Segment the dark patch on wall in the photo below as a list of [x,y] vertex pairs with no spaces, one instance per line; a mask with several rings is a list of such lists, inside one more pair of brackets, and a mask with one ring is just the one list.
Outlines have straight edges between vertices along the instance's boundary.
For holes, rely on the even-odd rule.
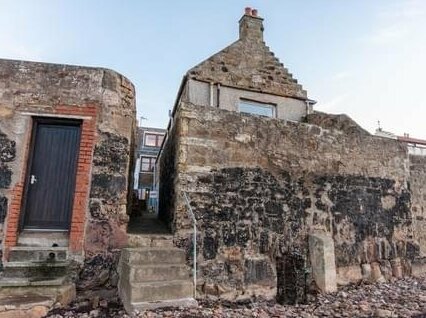
[[1,163],[0,164],[0,188],[6,189],[10,187],[12,175],[12,173],[11,169],[7,166]]
[[[193,189],[203,188],[203,192],[190,192],[189,197],[200,228],[200,247],[205,261],[215,261],[228,257],[222,253],[222,249],[237,248],[242,249],[244,255],[266,255],[270,257],[262,261],[271,266],[277,261],[282,263],[278,269],[280,296],[291,304],[305,301],[306,271],[307,239],[310,222],[329,230],[334,230],[336,261],[338,266],[343,266],[378,260],[382,258],[407,257],[411,258],[418,254],[418,249],[404,241],[394,241],[394,231],[399,230],[405,231],[410,225],[410,194],[407,190],[396,189],[394,180],[359,176],[318,176],[306,175],[302,178],[291,177],[286,171],[274,174],[260,168],[244,168],[238,167],[219,169],[197,177],[195,183],[190,183]],[[206,277],[211,281],[227,285],[227,281],[237,280],[239,274],[243,273],[242,287],[257,283],[252,278],[258,265],[248,263],[248,258],[243,257],[244,261],[239,270],[231,271],[226,265],[218,280],[214,277]],[[388,243],[372,247],[373,255],[367,255],[363,249],[364,243],[372,238],[378,242],[383,239]],[[355,243],[341,239],[339,235],[346,235],[341,228],[347,226],[355,237]]]
[[[190,193],[191,205],[201,228],[200,234],[201,250],[205,260],[217,260],[219,255],[223,256],[220,248],[243,250],[252,255],[268,254],[276,243],[272,233],[288,238],[283,240],[282,250],[288,250],[292,243],[302,246],[306,243],[297,237],[303,228],[305,210],[310,204],[299,196],[307,191],[303,184],[297,181],[292,181],[289,175],[284,172],[277,177],[266,171],[259,168],[241,168],[237,167],[217,170],[208,175],[203,175],[198,178],[196,186],[208,187],[208,191],[201,193]],[[232,261],[226,261],[223,267],[215,267],[215,277],[208,276],[204,278],[222,285],[234,288],[245,288],[244,286],[254,285],[275,286],[277,281],[272,259],[267,258],[254,259],[241,257],[241,263]],[[206,275],[210,275],[210,271],[205,271]],[[222,268],[223,272],[217,273]]]
[[277,301],[282,304],[294,304],[305,303],[307,298],[307,273],[306,262],[304,256],[298,252],[293,252],[291,253],[285,253],[282,258],[279,258],[276,263],[277,265]]
[[126,180],[125,176],[117,176],[106,174],[94,174],[92,177],[91,189],[90,198],[99,198],[103,202],[114,202],[118,200],[117,194],[126,192]]
[[174,228],[174,212],[176,199],[175,194],[176,165],[178,144],[178,137],[176,133],[179,122],[176,122],[171,132],[167,133],[167,140],[165,140],[160,160],[160,174],[159,203],[159,218],[167,224],[170,228]]
[[99,220],[106,219],[106,217],[102,212],[102,207],[99,201],[95,201],[91,199],[89,203],[89,209],[91,217]]
[[129,151],[128,146],[129,142],[127,138],[107,132],[103,132],[101,135],[101,142],[97,144],[95,148],[94,153],[93,163],[98,167],[107,168],[109,173],[115,173],[124,174],[126,173],[127,163],[129,156]]
[[276,284],[276,276],[272,267],[272,263],[264,259],[246,259],[244,265],[244,279],[247,284],[267,285],[272,286]]
[[205,235],[203,241],[203,255],[205,260],[213,259],[216,257],[217,253],[218,243],[215,236],[214,232],[208,231]]
[[118,277],[117,266],[120,253],[118,252],[111,252],[109,253],[99,254],[93,257],[85,259],[83,268],[78,277],[76,283],[76,288],[79,293],[89,292],[95,293],[99,290],[116,290],[118,282]]
[[[394,180],[379,178],[371,178],[360,176],[322,176],[315,179],[317,199],[315,204],[318,209],[333,215],[333,222],[335,235],[339,235],[337,228],[343,222],[352,223],[356,242],[352,245],[337,240],[335,245],[336,251],[336,262],[338,266],[357,264],[361,261],[366,262],[377,261],[386,254],[393,257],[400,256],[404,257],[407,255],[399,255],[395,244],[390,252],[386,253],[384,246],[376,246],[374,255],[366,260],[363,251],[362,242],[369,238],[385,238],[388,242],[392,242],[395,228],[408,227],[411,223],[411,215],[410,211],[411,203],[410,193],[406,190],[396,191]],[[383,206],[382,199],[387,198],[395,202],[390,206]],[[327,205],[321,202],[321,195],[327,196],[331,204]]]
[[0,131],[0,162],[6,163],[7,162],[11,162],[15,159],[16,155],[16,145],[15,141],[8,139],[7,136]]
[[[13,162],[16,157],[16,145],[15,141],[9,139],[6,134],[0,131],[0,189],[6,189],[10,188],[12,179],[12,171],[8,165],[8,163]],[[8,196],[4,196],[2,192],[0,192],[0,224],[4,223],[6,218],[8,206]],[[3,268],[2,260],[3,252],[1,248],[4,233],[3,229],[0,233],[0,272]]]
[[4,223],[7,212],[8,203],[8,199],[7,198],[0,195],[0,223]]

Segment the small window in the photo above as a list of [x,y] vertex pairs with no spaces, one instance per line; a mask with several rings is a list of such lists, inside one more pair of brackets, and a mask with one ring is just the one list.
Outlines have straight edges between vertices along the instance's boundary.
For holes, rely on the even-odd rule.
[[271,104],[257,102],[253,101],[245,100],[240,100],[239,105],[239,110],[241,113],[245,113],[264,117],[275,117],[275,105]]
[[141,157],[141,172],[152,172],[154,169],[155,162],[155,158],[151,157]]
[[152,147],[160,147],[163,139],[164,137],[164,135],[156,134],[152,134],[146,133],[145,135],[144,144],[145,146]]

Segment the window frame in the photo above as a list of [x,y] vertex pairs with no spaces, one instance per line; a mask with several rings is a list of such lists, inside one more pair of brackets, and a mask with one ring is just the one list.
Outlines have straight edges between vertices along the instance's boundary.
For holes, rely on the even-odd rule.
[[[276,118],[277,116],[277,105],[273,103],[267,102],[263,102],[244,98],[240,98],[238,102],[238,109],[239,113],[241,113],[256,116],[267,118]],[[252,106],[261,108],[270,109],[272,112],[271,116],[268,116],[250,112],[242,111],[241,109],[241,105],[243,104],[247,104]]]
[[[154,171],[156,159],[156,157],[152,156],[141,155],[140,158],[140,169],[139,173],[153,173]],[[149,169],[147,170],[143,170],[143,165],[144,167],[143,160],[144,159],[149,159]]]
[[[146,147],[156,148],[160,148],[165,135],[164,133],[160,133],[154,132],[146,131],[144,132],[143,141],[143,146]],[[150,137],[153,136],[155,137],[155,145],[148,145],[147,142],[147,137]]]

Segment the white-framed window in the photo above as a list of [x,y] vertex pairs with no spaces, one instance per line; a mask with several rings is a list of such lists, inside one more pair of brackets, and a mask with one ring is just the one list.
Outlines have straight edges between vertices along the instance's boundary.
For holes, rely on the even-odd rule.
[[164,134],[151,133],[147,132],[144,135],[144,146],[151,147],[160,147],[164,137]]
[[275,117],[276,115],[276,106],[273,104],[265,103],[254,101],[242,99],[240,99],[239,104],[239,112],[249,114],[265,117]]
[[143,172],[153,172],[156,158],[154,157],[147,157],[141,156],[140,171]]

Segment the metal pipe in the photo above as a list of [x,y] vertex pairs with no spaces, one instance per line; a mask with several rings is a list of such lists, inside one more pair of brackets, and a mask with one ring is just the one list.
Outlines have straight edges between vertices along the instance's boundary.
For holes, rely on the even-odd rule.
[[193,223],[193,281],[194,289],[193,293],[194,295],[194,299],[196,299],[197,278],[197,222],[194,214],[190,205],[189,200],[187,195],[184,191],[183,193],[187,207]]
[[220,106],[220,85],[218,82],[217,87],[217,108],[221,107]]
[[210,95],[209,93],[210,101],[209,106],[213,107],[214,99],[214,92],[213,94],[214,83],[212,82],[210,82]]

